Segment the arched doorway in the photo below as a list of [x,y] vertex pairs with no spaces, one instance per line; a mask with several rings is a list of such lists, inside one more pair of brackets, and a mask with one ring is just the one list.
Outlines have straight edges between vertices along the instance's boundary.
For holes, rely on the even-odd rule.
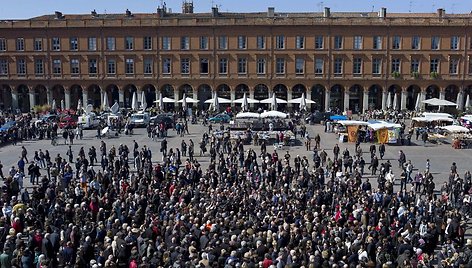
[[[198,105],[198,109],[199,109],[203,110],[205,106],[205,102],[207,100],[212,98],[212,90],[210,86],[206,84],[203,84],[199,86],[197,91]],[[209,104],[206,105],[207,107]]]
[[5,110],[11,110],[12,106],[12,96],[11,89],[9,85],[3,84],[0,89],[1,90],[0,97],[0,109]]
[[383,90],[381,86],[377,85],[371,85],[373,86],[369,87],[368,94],[368,109],[370,110],[381,109],[382,107],[382,92]]
[[363,103],[363,87],[357,84],[354,85],[349,88],[349,108],[352,112],[353,113],[358,113],[362,111]]
[[226,84],[222,84],[218,86],[217,86],[216,90],[217,94],[218,97],[227,99],[231,99],[231,92],[230,87]]
[[[264,84],[259,84],[254,87],[254,99],[259,100],[261,100],[269,98],[269,92],[268,87]],[[266,109],[268,108],[268,104],[259,104],[259,107],[263,108],[261,109]]]
[[391,108],[392,109],[396,110],[400,110],[401,100],[401,87],[397,85],[391,85],[388,89],[388,93],[387,98],[388,98],[389,95],[391,99],[387,99],[387,105],[386,106]]
[[87,102],[86,106],[87,105],[91,104],[94,108],[98,108],[101,107],[101,101],[102,103],[101,96],[101,87],[95,84],[91,84],[87,89],[87,98],[88,98]]
[[248,98],[250,97],[249,94],[249,87],[245,84],[240,84],[235,87],[235,98],[238,99],[243,98],[245,92]]
[[459,95],[459,87],[455,85],[450,85],[446,87],[445,92],[445,100],[446,100],[457,103],[457,98]]
[[304,93],[305,93],[305,99],[306,97],[306,88],[305,86],[301,84],[298,84],[293,87],[292,88],[292,99],[301,98]]
[[[166,84],[162,86],[160,90],[161,93],[163,98],[165,97],[169,98],[174,99],[174,88],[170,84]],[[167,110],[173,110],[175,106],[175,103],[164,103],[164,109]],[[174,100],[177,101],[179,100]]]
[[[79,100],[83,100],[83,93],[82,89],[80,85],[72,85],[70,88],[71,99],[70,108],[74,110],[76,110],[78,106],[78,102]],[[83,102],[82,105],[83,107]]]
[[320,84],[315,84],[311,89],[311,100],[315,102],[315,104],[312,104],[312,109],[321,111],[325,110],[325,90],[326,90],[324,86]]
[[30,112],[31,106],[30,108],[29,93],[29,88],[25,85],[20,85],[17,87],[18,99],[18,108],[19,108],[21,112],[26,113],[26,112]]
[[61,85],[56,85],[52,87],[52,100],[55,100],[58,108],[61,108],[61,102],[64,102],[64,109],[65,107],[65,90],[63,86]]
[[422,100],[417,100],[419,99],[421,90],[419,86],[415,85],[412,85],[407,88],[407,93],[406,106],[407,110],[411,110],[412,111],[416,109],[416,105],[417,101],[421,101]]
[[344,111],[344,87],[338,84],[331,86],[330,95],[330,101],[329,105],[330,109],[337,112],[338,113],[340,113]]
[[156,101],[156,88],[151,84],[147,84],[143,86],[142,89],[145,95],[145,98],[146,104],[148,108],[153,106],[156,103],[153,101]]
[[47,88],[43,85],[37,85],[34,89],[34,93],[35,105],[41,106],[47,104]]
[[[434,85],[431,85],[427,87],[425,93],[425,99],[438,98],[440,97],[440,90],[438,86]],[[427,104],[425,106],[425,110],[436,110],[439,108],[436,106],[431,106]]]
[[116,102],[119,103],[119,88],[118,86],[114,84],[111,84],[106,87],[106,91],[108,96],[108,99],[110,107]]
[[[137,88],[135,85],[131,84],[125,86],[123,91],[124,95],[124,107],[127,108],[131,108],[132,100],[133,96],[136,91],[137,94]],[[139,96],[135,96],[138,98],[139,98]]]

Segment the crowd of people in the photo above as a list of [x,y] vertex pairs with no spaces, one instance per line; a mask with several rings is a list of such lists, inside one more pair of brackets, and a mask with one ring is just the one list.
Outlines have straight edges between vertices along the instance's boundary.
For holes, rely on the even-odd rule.
[[[382,159],[386,149],[373,144],[369,146],[370,164],[364,160],[361,144],[354,151],[324,148],[322,140],[316,140],[312,159],[275,150],[263,143],[259,146],[249,146],[242,141],[215,137],[211,133],[202,133],[198,142],[182,135],[189,125],[183,124],[180,147],[174,148],[168,145],[168,139],[178,139],[158,132],[162,128],[148,129],[149,137],[160,142],[160,152],[152,151],[150,147],[135,141],[115,147],[102,140],[99,147],[70,144],[64,154],[50,155],[48,151],[28,152],[26,147],[22,148],[18,164],[5,172],[0,223],[0,267],[130,267],[261,267],[265,268],[306,267],[434,267],[468,267],[472,265],[472,241],[464,238],[470,212],[471,173],[459,174],[455,162],[451,167],[449,179],[440,189],[440,194],[435,193],[435,179],[428,166],[414,174],[414,165],[402,151],[397,160],[402,174],[393,174],[391,161]],[[209,160],[208,167],[201,165],[202,159]],[[27,178],[34,188],[25,188]],[[364,173],[364,164],[372,171]],[[194,152],[200,146],[200,154]]]

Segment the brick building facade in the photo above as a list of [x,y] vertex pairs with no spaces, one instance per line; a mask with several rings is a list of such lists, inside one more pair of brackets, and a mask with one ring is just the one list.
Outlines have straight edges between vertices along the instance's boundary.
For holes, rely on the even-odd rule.
[[242,97],[245,92],[253,98],[262,99],[275,94],[280,98],[290,100],[305,95],[316,102],[311,109],[326,109],[330,107],[358,111],[384,108],[391,105],[399,109],[413,109],[418,97],[422,99],[435,97],[459,102],[458,108],[462,109],[467,95],[472,94],[472,14],[447,14],[442,8],[435,13],[408,14],[388,13],[385,8],[378,12],[354,13],[331,13],[328,7],[321,13],[278,13],[272,8],[260,13],[223,13],[214,8],[211,13],[195,13],[187,5],[181,13],[170,13],[164,7],[151,14],[133,14],[128,11],[122,14],[63,15],[59,12],[25,20],[0,21],[0,108],[20,108],[24,113],[34,106],[63,100],[66,107],[76,107],[78,99],[98,107],[106,91],[110,103],[119,102],[121,106],[130,107],[132,93],[144,91],[149,108],[160,94],[179,100],[183,94],[200,100],[199,107],[216,91],[218,96],[233,99]]

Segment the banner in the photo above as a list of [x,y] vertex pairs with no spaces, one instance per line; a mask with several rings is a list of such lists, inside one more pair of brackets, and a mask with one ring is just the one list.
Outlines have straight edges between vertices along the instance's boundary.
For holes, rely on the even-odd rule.
[[352,126],[348,126],[348,141],[351,142],[356,142],[357,140],[357,132],[359,127],[356,125]]
[[393,144],[393,143],[397,143],[397,142],[399,135],[399,130],[397,129],[392,129],[388,130],[388,143]]
[[379,129],[377,132],[377,138],[379,143],[382,144],[386,144],[388,142],[389,136],[388,129],[384,128],[383,129]]

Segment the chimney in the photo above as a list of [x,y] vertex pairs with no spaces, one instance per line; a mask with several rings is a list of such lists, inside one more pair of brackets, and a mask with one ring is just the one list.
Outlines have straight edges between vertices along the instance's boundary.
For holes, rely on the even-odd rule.
[[379,17],[382,18],[386,18],[387,14],[387,8],[384,7],[383,6],[379,12]]
[[214,17],[218,17],[219,15],[218,7],[214,6],[216,7],[212,7],[212,16]]
[[439,8],[438,10],[437,8],[437,13],[438,17],[442,18],[445,14],[445,10],[443,8]]
[[128,9],[126,9],[126,17],[131,17],[132,15],[131,11]]
[[274,17],[275,13],[275,8],[273,7],[268,7],[268,9],[267,16],[270,17]]
[[328,7],[324,7],[323,17],[328,18],[330,17],[330,8]]
[[184,1],[182,4],[182,13],[185,14],[192,14],[194,9],[193,4],[193,2]]
[[95,17],[93,18],[98,17],[98,15],[95,9],[92,11],[91,12],[92,17]]
[[55,18],[58,19],[63,19],[64,17],[62,13],[63,12],[55,11]]

